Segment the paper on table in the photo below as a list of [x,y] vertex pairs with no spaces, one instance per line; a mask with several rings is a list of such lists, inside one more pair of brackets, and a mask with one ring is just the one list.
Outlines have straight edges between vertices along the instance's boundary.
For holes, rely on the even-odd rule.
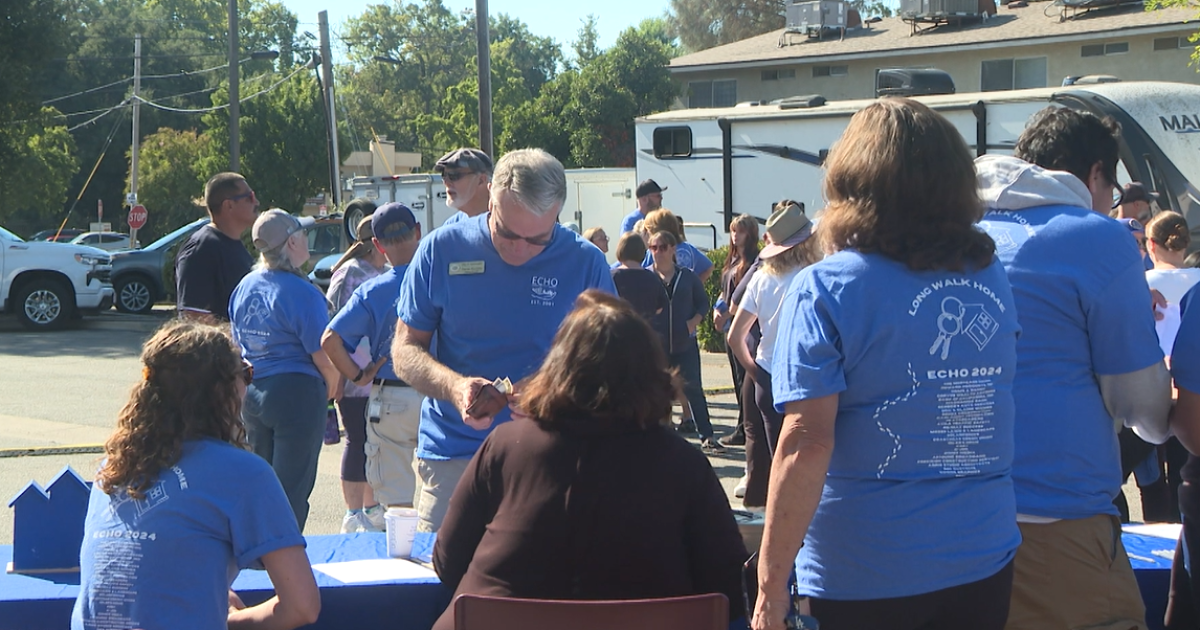
[[316,564],[312,568],[346,584],[355,584],[387,582],[409,579],[425,579],[438,577],[434,571],[408,560],[386,558],[388,559],[368,559],[334,563]]
[[1177,540],[1179,538],[1182,525],[1177,523],[1155,523],[1151,524],[1125,525],[1122,530],[1127,533],[1149,536],[1173,540]]

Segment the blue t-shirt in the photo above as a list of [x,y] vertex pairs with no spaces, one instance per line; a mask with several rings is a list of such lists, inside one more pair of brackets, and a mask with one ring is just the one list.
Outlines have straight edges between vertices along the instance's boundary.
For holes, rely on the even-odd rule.
[[[485,214],[437,229],[421,242],[401,286],[397,310],[400,319],[416,330],[435,333],[437,360],[461,374],[492,379],[507,377],[514,383],[538,370],[564,317],[573,309],[576,298],[586,289],[597,288],[615,294],[615,288],[604,256],[595,246],[561,225],[555,227],[551,243],[537,256],[519,267],[504,263],[493,246]],[[489,432],[467,427],[453,403],[426,398],[422,407],[417,453],[422,458],[437,460],[471,458]],[[496,417],[493,426],[511,419],[507,409]]]
[[1172,351],[1171,371],[1176,387],[1182,388],[1194,393],[1200,393],[1200,309],[1194,305],[1199,285],[1196,285],[1186,293],[1180,302],[1181,314],[1181,323]]
[[259,269],[250,273],[238,284],[231,298],[229,312],[234,339],[241,349],[242,356],[253,365],[256,378],[285,373],[301,373],[323,378],[313,362],[311,355],[321,349],[321,337],[329,322],[328,305],[320,290],[303,278],[291,272]]
[[466,213],[460,210],[456,212],[446,219],[442,224],[442,226],[454,224],[470,218]]
[[[384,357],[390,357],[390,349],[397,322],[396,304],[401,286],[408,264],[392,268],[381,275],[366,282],[356,289],[345,307],[334,316],[328,327],[341,337],[347,352],[353,352],[364,337],[370,340],[372,362]],[[377,378],[388,379],[397,379],[390,359],[377,371]]]
[[[690,270],[698,276],[702,275],[706,272],[713,268],[713,263],[708,259],[706,255],[697,248],[685,241],[678,244],[676,251],[676,265]],[[652,254],[648,251],[643,260],[643,268],[651,268],[653,264]]]
[[1096,375],[1114,375],[1138,371],[1162,360],[1149,301],[1149,290],[1136,244],[1123,224],[1085,208],[1057,205],[1006,212],[989,212],[979,225],[991,235],[1011,282],[1023,331],[1018,344],[1018,369],[1014,388],[1018,417],[1013,475],[1019,513],[1043,517],[1077,519],[1102,514],[1119,514],[1112,503],[1122,484],[1118,442],[1113,421],[1103,402]]
[[90,496],[80,557],[80,587],[72,618],[71,630],[100,630],[134,628],[160,628],[209,630],[226,627],[229,588],[238,572],[272,551],[305,544],[282,488],[271,466],[257,455],[214,439],[185,442],[180,462],[162,471],[143,499],[135,501],[119,488],[110,496],[94,484]]
[[635,208],[632,212],[623,219],[621,226],[621,234],[624,234],[633,231],[634,227],[639,220],[643,220],[646,215],[642,214],[639,209]]
[[1012,559],[1020,542],[1011,476],[1014,412],[1012,392],[1019,326],[1008,281],[999,263],[969,274],[940,271],[916,272],[882,255],[843,251],[803,270],[791,283],[782,303],[772,367],[774,401],[781,411],[788,402],[839,394],[834,447],[821,498],[795,566],[804,593],[838,601],[914,596],[976,581],[997,573]]

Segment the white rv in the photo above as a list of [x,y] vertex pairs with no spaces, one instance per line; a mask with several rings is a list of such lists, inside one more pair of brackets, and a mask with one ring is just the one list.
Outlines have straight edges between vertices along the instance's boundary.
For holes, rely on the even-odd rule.
[[[734,216],[745,213],[765,220],[775,202],[787,198],[803,202],[813,217],[823,208],[821,188],[822,164],[828,151],[847,126],[850,116],[874,100],[824,103],[823,99],[802,98],[769,105],[743,105],[731,108],[675,110],[636,119],[637,179],[652,178],[667,189],[663,203],[691,223],[711,223],[719,230],[725,230]],[[1118,178],[1121,183],[1140,181],[1160,194],[1159,207],[1183,212],[1195,232],[1200,230],[1200,85],[1155,82],[1131,82],[1056,88],[915,97],[949,119],[976,153],[1010,153],[1029,116],[1049,105],[1074,108],[1114,117],[1123,127]]]

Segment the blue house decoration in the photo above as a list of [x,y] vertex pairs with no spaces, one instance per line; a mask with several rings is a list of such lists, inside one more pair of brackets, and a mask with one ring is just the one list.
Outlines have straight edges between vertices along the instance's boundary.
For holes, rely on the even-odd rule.
[[13,560],[7,567],[7,572],[29,574],[78,572],[80,552],[91,484],[79,476],[71,467],[67,466],[54,477],[45,489],[33,480],[7,504],[14,511],[13,546]]

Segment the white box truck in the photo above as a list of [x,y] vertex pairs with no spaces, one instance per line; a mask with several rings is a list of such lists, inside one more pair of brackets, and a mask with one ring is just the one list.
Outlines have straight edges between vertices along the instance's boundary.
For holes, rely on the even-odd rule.
[[[636,119],[637,179],[652,178],[667,189],[663,204],[693,223],[708,223],[725,232],[734,215],[746,213],[765,221],[774,203],[787,197],[804,203],[811,216],[818,216],[824,205],[821,190],[823,160],[854,114],[874,100],[860,100],[826,103],[821,98],[800,98],[769,105],[669,111]],[[976,154],[1011,152],[1030,115],[1051,104],[1114,117],[1122,126],[1118,182],[1140,181],[1160,194],[1159,208],[1182,212],[1197,235],[1200,230],[1200,85],[1157,82],[1127,82],[1069,87],[914,97],[950,119]]]

